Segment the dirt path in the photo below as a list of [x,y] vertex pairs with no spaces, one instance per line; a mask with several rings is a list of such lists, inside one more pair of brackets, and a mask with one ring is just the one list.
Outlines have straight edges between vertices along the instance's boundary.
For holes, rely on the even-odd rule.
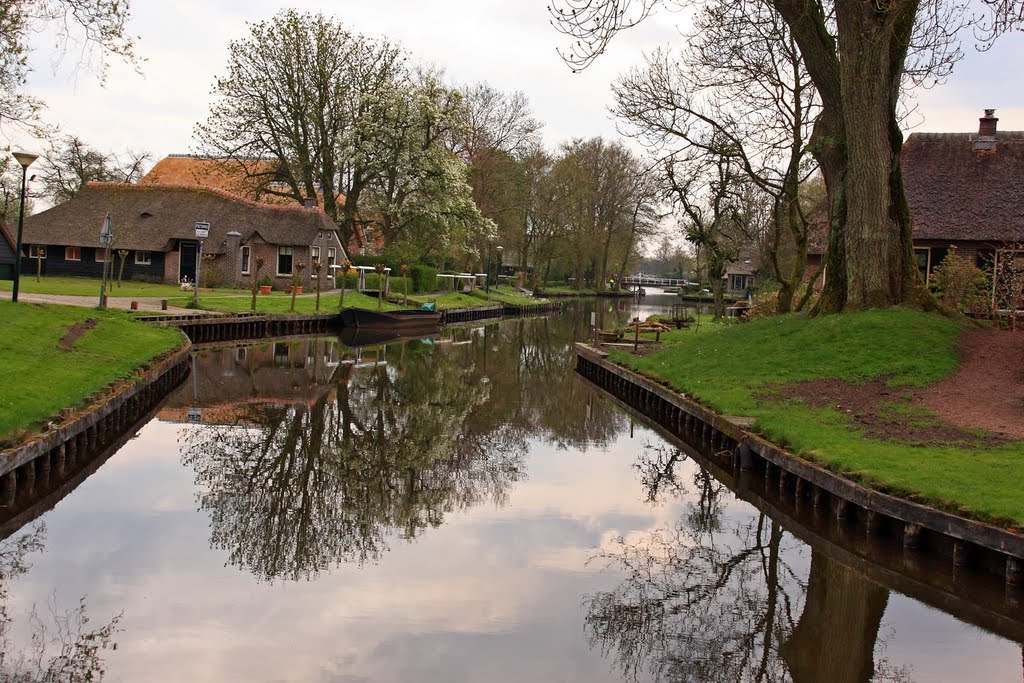
[[979,428],[1013,439],[1024,439],[1024,332],[1013,332],[982,330],[971,330],[963,334],[960,342],[961,364],[956,373],[918,394],[915,403],[935,413],[948,423],[964,428]]
[[95,327],[98,321],[90,318],[82,322],[74,324],[68,328],[67,332],[58,342],[58,347],[62,350],[70,352],[73,348],[74,343],[87,331]]

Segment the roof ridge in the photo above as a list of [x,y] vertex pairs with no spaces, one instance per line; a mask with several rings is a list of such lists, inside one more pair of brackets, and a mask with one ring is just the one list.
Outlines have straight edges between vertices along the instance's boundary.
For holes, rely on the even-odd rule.
[[293,206],[263,203],[230,192],[219,188],[195,184],[155,183],[129,183],[98,181],[90,181],[86,183],[86,187],[103,188],[117,188],[141,191],[167,190],[178,191],[187,191],[205,193],[226,199],[239,202],[255,208],[277,211],[296,212],[304,214],[326,214],[318,208],[307,208],[297,204]]

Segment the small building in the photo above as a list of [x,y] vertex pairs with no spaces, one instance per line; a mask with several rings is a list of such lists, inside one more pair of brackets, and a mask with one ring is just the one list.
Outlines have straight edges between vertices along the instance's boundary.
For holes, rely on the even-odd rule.
[[337,226],[319,209],[258,203],[206,186],[138,185],[89,182],[73,199],[25,219],[22,271],[34,273],[39,266],[43,274],[101,277],[105,255],[97,240],[105,217],[109,212],[114,236],[112,254],[119,250],[129,251],[124,270],[124,278],[174,283],[187,279],[194,283],[198,264],[199,242],[195,235],[195,224],[201,221],[210,223],[210,232],[203,245],[202,284],[247,286],[251,281],[257,257],[265,261],[258,278],[268,277],[277,289],[288,288],[297,275],[307,288],[314,282],[311,264],[316,258],[324,262],[323,275],[330,276],[329,266],[347,258],[339,239]]
[[13,280],[14,276],[15,253],[16,247],[15,238],[11,235],[1,217],[0,220],[0,280]]
[[926,281],[954,245],[958,254],[974,260],[979,267],[991,269],[999,253],[1009,249],[1017,250],[1024,241],[1024,199],[1019,192],[1024,186],[1024,131],[998,131],[995,110],[989,109],[980,119],[978,133],[915,133],[909,136],[902,149],[902,167],[907,197],[913,222],[913,243],[919,268]]
[[730,295],[738,297],[746,297],[750,291],[757,285],[761,259],[757,249],[753,247],[742,248],[736,259],[728,263],[724,276],[725,282],[725,292]]

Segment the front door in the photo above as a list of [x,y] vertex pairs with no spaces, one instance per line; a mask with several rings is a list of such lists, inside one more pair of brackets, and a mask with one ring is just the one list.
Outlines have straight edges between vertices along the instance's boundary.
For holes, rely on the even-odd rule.
[[196,279],[197,253],[197,243],[193,242],[181,242],[179,249],[179,281],[187,278],[189,282],[195,283]]

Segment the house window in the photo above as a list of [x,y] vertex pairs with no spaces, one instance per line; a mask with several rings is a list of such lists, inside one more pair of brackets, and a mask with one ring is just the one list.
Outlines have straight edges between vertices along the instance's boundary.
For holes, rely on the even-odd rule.
[[29,250],[29,257],[33,259],[46,259],[46,247],[42,245],[30,245]]
[[[321,250],[319,246],[313,246],[310,248],[311,258],[311,265],[320,259]],[[315,269],[311,267],[311,274],[313,278],[316,278],[317,276]]]
[[135,251],[134,263],[137,265],[152,265],[152,259],[151,252],[147,251]]
[[333,247],[329,247],[327,251],[327,268],[329,272],[334,272],[330,270],[336,263],[336,249]]
[[318,231],[317,239],[323,239],[323,231]]
[[277,276],[287,276],[292,274],[293,268],[293,247],[279,247],[277,261]]
[[250,270],[251,250],[250,246],[241,246],[241,274],[249,274]]
[[238,347],[236,351],[236,360],[240,362],[246,360],[247,356],[247,347]]
[[65,260],[70,261],[81,261],[81,251],[80,247],[70,247],[65,247]]
[[746,289],[747,283],[747,277],[744,275],[732,275],[731,278],[730,289],[737,291]]
[[279,366],[284,366],[288,365],[290,349],[287,343],[279,342],[274,343],[274,363]]
[[94,258],[95,262],[99,263],[103,263],[105,260],[105,249],[101,248],[96,248],[94,251]]

